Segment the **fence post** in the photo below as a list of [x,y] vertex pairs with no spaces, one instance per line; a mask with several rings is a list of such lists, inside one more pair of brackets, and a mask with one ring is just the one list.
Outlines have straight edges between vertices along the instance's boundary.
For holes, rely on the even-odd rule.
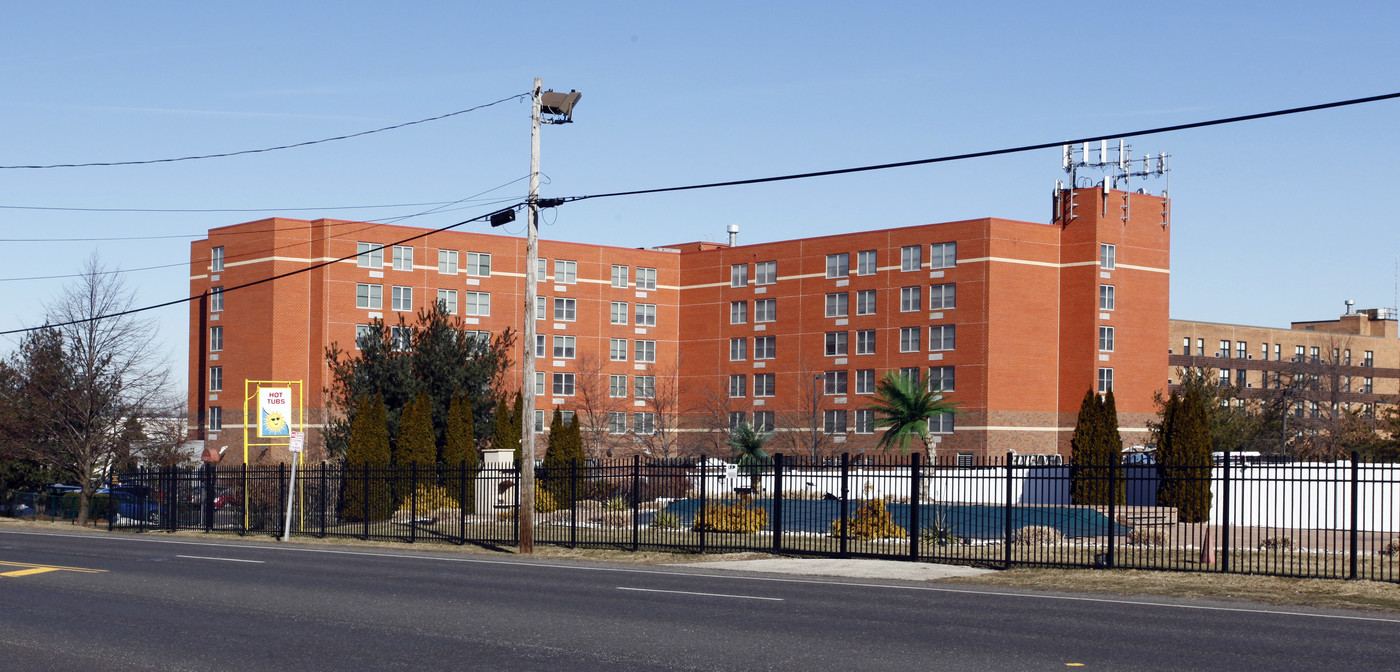
[[1119,473],[1122,468],[1120,464],[1109,464],[1109,522],[1107,552],[1107,564],[1105,568],[1110,569],[1115,568],[1115,548],[1117,520],[1117,501],[1119,493]]
[[368,462],[365,462],[363,469],[362,487],[363,491],[362,509],[361,513],[363,521],[363,539],[368,541],[370,532],[370,514],[371,510],[370,489],[370,466]]
[[[515,496],[514,507],[514,523],[512,526],[513,542],[518,548],[520,544],[520,538],[521,518],[522,514],[521,510],[523,479],[523,460],[527,458],[525,453],[522,449],[521,458],[516,462],[516,467],[512,476],[514,483],[513,491]],[[530,459],[533,459],[533,455],[534,451],[532,446]]]
[[202,465],[202,489],[204,501],[201,506],[204,530],[206,533],[211,531],[213,527],[214,511],[214,487],[215,481],[214,477],[215,463],[207,462]]
[[1230,570],[1231,536],[1230,522],[1231,510],[1231,455],[1229,450],[1224,450],[1223,455],[1223,466],[1221,514],[1221,543],[1222,551],[1220,561],[1220,571],[1227,574]]
[[639,537],[640,489],[639,485],[640,469],[640,455],[633,455],[632,492],[633,511],[632,522],[632,540],[633,552],[639,551]]
[[576,456],[570,463],[570,502],[571,506],[570,523],[570,540],[569,545],[571,549],[577,547],[577,539],[578,523],[577,516],[578,486],[578,474],[579,460]]
[[774,457],[773,488],[772,506],[773,510],[773,517],[770,524],[773,540],[773,550],[774,554],[780,554],[782,550],[783,491],[782,482],[782,476],[784,457],[781,453],[776,453]]
[[839,557],[846,558],[848,553],[848,540],[850,536],[848,507],[849,497],[848,497],[850,457],[849,453],[843,453],[841,459],[840,486],[841,492],[840,507],[840,530],[841,534],[839,538]]
[[693,528],[699,528],[699,552],[703,555],[706,550],[706,509],[708,476],[706,468],[706,457],[702,454],[700,458],[700,494],[699,509],[694,517]]
[[1008,452],[1005,458],[1004,466],[1006,474],[1005,480],[1004,533],[1005,542],[1004,547],[1004,559],[1005,569],[1011,569],[1012,562],[1013,512],[1012,514],[1013,498],[1012,453]]
[[920,555],[921,529],[921,516],[920,501],[921,497],[920,456],[917,452],[911,451],[910,459],[909,516],[909,552],[910,560],[917,561]]
[[1351,454],[1351,489],[1350,498],[1351,502],[1350,523],[1350,551],[1349,580],[1358,579],[1359,504],[1359,452],[1354,450]]
[[278,503],[277,518],[282,524],[278,531],[278,537],[286,536],[288,532],[288,525],[289,521],[281,515],[281,512],[286,510],[288,503],[286,499],[286,467],[285,463],[279,462],[278,467]]
[[417,507],[418,501],[417,496],[418,474],[417,463],[415,462],[410,464],[410,488],[411,492],[410,496],[409,525],[410,534],[409,543],[416,543],[416,535]]
[[326,536],[326,524],[327,512],[326,508],[327,492],[327,464],[324,460],[321,464],[319,483],[318,509],[319,531],[319,537],[324,539]]

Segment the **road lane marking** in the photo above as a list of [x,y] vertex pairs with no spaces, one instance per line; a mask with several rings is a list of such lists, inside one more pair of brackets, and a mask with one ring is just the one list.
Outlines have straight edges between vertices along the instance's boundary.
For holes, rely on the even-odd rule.
[[62,571],[82,573],[105,573],[105,570],[25,563],[6,561],[0,561],[0,567],[11,567],[20,568],[10,571],[0,572],[0,576],[7,577],[19,577],[58,571]]
[[676,594],[698,596],[727,598],[760,600],[771,601],[784,601],[783,598],[764,597],[743,595],[721,594],[671,590],[651,589],[628,587],[617,587],[617,590],[644,592]]
[[[1170,609],[1247,613],[1280,616],[1368,622],[1400,623],[1400,618],[1393,618],[1241,607],[1230,607],[1135,600],[1107,597],[1074,596],[961,588],[950,588],[925,585],[891,584],[738,575],[725,573],[709,573],[638,569],[626,567],[589,566],[510,560],[447,557],[270,545],[188,541],[95,534],[0,530],[0,534],[108,540],[136,543],[169,544],[221,548],[253,549],[280,552],[394,558],[473,564],[483,564],[568,570],[694,577],[712,580],[716,579],[781,583],[831,585],[875,589],[989,596],[1058,601],[1072,601]],[[74,570],[79,571],[106,571],[102,570]]]
[[203,556],[177,555],[176,558],[196,559],[217,561],[236,562],[262,564],[266,561],[234,558],[230,558]]

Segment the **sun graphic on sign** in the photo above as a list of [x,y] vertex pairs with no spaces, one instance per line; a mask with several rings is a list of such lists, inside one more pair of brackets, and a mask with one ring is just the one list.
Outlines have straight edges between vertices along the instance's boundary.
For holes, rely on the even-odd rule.
[[265,433],[269,435],[279,435],[285,433],[287,429],[287,422],[285,417],[279,412],[265,412],[263,419],[263,428]]

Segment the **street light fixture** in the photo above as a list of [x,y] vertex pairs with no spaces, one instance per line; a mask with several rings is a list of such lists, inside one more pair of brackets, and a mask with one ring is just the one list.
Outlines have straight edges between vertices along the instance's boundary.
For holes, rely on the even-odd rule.
[[[533,386],[536,366],[535,355],[538,269],[539,157],[539,132],[541,123],[559,124],[571,123],[573,108],[581,97],[581,93],[572,90],[569,94],[542,91],[542,78],[535,78],[532,89],[531,163],[529,180],[525,292],[521,394],[522,398],[521,481],[517,514],[519,549],[522,554],[533,554],[534,509],[535,403]],[[551,118],[541,118],[547,114]]]

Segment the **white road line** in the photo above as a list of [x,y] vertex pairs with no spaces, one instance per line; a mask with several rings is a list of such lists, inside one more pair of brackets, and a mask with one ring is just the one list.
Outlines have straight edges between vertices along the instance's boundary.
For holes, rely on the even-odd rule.
[[483,564],[584,571],[699,577],[710,579],[783,583],[834,585],[887,590],[994,596],[1013,598],[1087,602],[1173,609],[1264,614],[1280,616],[1374,622],[1400,623],[1400,618],[1371,617],[1340,614],[1314,613],[1276,609],[1240,608],[1102,597],[1073,596],[992,590],[938,587],[927,585],[896,585],[847,581],[748,576],[725,573],[709,573],[640,569],[619,567],[568,565],[529,561],[463,558],[265,545],[253,543],[227,543],[184,541],[103,534],[35,532],[0,529],[0,534],[114,540],[136,543],[166,544],[336,555],[397,558],[475,564]]
[[195,559],[221,561],[251,563],[262,564],[266,561],[244,559],[216,557],[181,555],[176,555],[177,558]]
[[651,589],[628,587],[617,587],[617,590],[644,592],[676,594],[698,596],[772,601],[786,601],[782,598],[778,598],[740,595],[707,593],[670,590]]

